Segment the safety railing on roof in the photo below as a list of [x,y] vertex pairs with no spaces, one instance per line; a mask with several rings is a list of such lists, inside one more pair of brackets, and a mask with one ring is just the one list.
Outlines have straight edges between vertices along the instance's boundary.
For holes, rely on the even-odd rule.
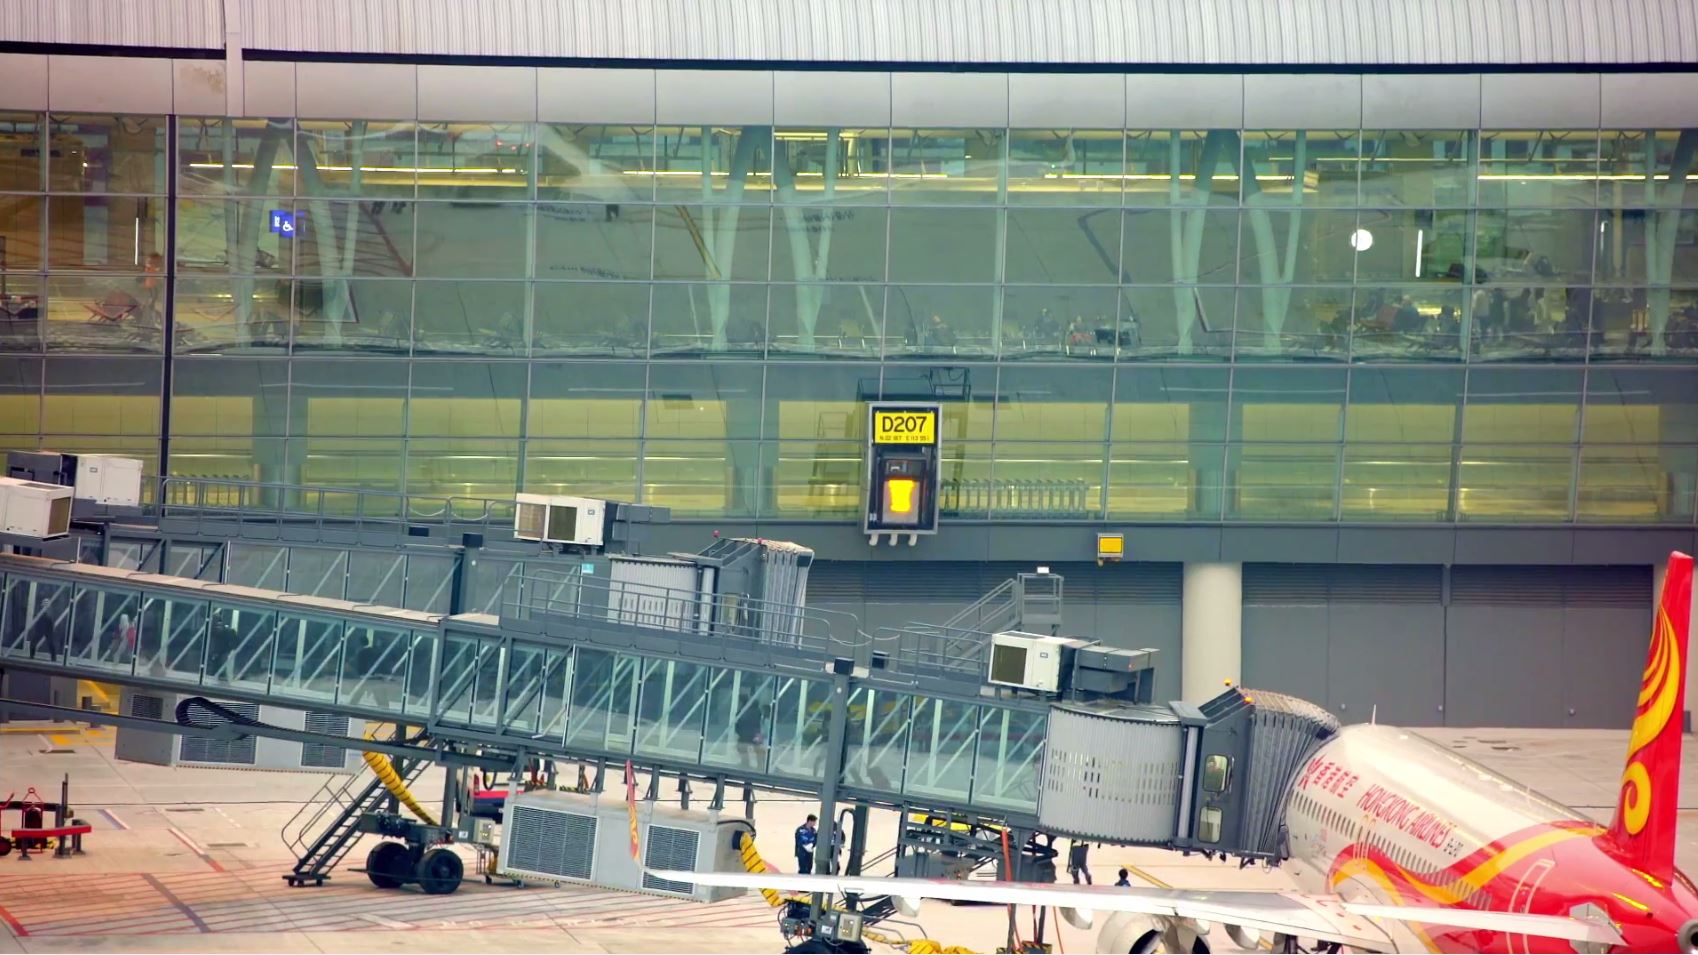
[[412,525],[508,530],[513,526],[514,501],[417,495],[353,488],[303,486],[235,479],[167,477],[144,481],[142,507],[156,516],[186,517],[253,524],[328,524],[401,529]]

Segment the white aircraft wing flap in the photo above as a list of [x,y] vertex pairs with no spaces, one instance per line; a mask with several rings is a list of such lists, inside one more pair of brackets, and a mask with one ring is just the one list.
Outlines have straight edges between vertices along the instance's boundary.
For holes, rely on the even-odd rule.
[[1284,891],[1213,891],[1153,888],[814,875],[655,871],[656,877],[708,885],[869,896],[888,895],[911,899],[924,898],[1135,913],[1237,925],[1259,931],[1341,943],[1353,948],[1388,951],[1394,944],[1375,919],[1488,930],[1574,941],[1620,945],[1622,939],[1613,927],[1574,918],[1434,907],[1380,906],[1345,902],[1337,898]]

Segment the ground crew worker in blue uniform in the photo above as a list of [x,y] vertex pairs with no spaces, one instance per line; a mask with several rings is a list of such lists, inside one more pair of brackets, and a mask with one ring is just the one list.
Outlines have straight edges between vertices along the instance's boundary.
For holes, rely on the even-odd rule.
[[814,852],[817,840],[817,816],[809,813],[804,823],[795,830],[794,839],[794,854],[797,861],[797,873],[802,874],[813,873]]

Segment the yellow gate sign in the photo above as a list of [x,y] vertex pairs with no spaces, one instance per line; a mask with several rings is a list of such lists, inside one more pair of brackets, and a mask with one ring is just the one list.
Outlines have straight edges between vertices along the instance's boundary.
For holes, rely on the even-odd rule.
[[937,440],[937,412],[933,410],[905,410],[893,411],[875,410],[873,417],[874,432],[872,441],[876,444],[935,444]]

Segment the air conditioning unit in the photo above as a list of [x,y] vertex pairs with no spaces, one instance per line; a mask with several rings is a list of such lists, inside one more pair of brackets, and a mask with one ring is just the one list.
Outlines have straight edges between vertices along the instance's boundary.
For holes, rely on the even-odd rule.
[[76,458],[75,497],[101,504],[137,507],[140,503],[142,469],[143,463],[138,459],[113,455],[93,454],[78,454]]
[[1072,639],[1010,631],[993,634],[987,680],[993,684],[1046,692],[1059,692],[1064,650],[1079,643]]
[[594,547],[603,546],[605,534],[605,520],[608,502],[602,500],[567,496],[543,495],[521,493],[516,495],[514,534],[516,539]]
[[72,506],[73,488],[12,478],[0,478],[0,532],[45,540],[62,537],[69,533]]

